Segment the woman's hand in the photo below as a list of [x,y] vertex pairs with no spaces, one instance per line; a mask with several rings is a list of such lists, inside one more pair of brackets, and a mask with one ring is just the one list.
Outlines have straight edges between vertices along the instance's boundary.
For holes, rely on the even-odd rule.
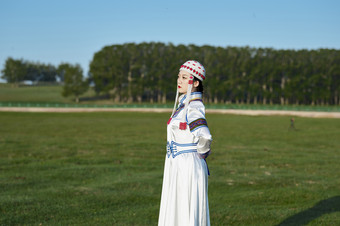
[[203,154],[198,153],[200,158],[203,159],[205,159],[210,155],[211,151],[210,149],[209,151]]

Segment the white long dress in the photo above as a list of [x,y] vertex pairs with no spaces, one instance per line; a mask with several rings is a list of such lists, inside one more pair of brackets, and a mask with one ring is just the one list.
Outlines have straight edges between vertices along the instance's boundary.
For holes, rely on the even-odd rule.
[[[167,130],[167,153],[165,159],[164,173],[161,200],[158,224],[160,226],[203,226],[210,225],[208,198],[208,168],[205,160],[199,156],[210,151],[211,135],[205,119],[205,108],[202,101],[202,93],[195,92],[191,94],[191,99],[186,112],[183,111],[184,107],[183,105],[186,95],[182,95],[180,98],[179,106],[174,114],[168,123]],[[187,124],[185,131],[178,128],[181,121],[183,114],[186,114]]]

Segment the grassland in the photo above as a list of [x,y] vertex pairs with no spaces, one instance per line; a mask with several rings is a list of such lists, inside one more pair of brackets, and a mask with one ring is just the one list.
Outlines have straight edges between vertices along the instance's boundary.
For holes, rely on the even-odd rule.
[[[56,103],[74,103],[74,98],[70,97],[66,98],[62,96],[62,91],[63,87],[58,85],[42,86],[21,86],[17,87],[10,84],[0,84],[0,102],[25,102]],[[83,95],[86,96],[94,95],[94,91],[90,90]]]
[[[167,114],[147,113],[18,113],[0,112],[0,225],[157,225],[165,151]],[[289,118],[284,116],[260,117],[208,114],[207,119],[214,139],[212,155],[207,159],[211,175],[209,179],[209,200],[212,225],[340,225],[340,163],[340,119],[322,119],[296,118],[295,125],[297,130],[290,130]]]

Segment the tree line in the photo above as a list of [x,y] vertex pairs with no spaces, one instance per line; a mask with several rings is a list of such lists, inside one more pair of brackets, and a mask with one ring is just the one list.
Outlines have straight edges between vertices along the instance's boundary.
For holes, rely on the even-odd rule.
[[[106,46],[94,54],[93,58],[90,64],[89,76],[86,82],[91,82],[97,94],[110,96],[114,102],[152,102],[165,103],[174,99],[176,88],[176,81],[179,68],[186,60],[193,59],[200,61],[206,68],[207,78],[204,82],[204,98],[206,102],[215,103],[279,104],[330,105],[340,105],[340,51],[333,49],[301,50],[278,50],[270,48],[230,47],[217,47],[206,45],[202,46],[190,45],[177,45],[152,42],[150,43],[130,43]],[[7,79],[7,60],[6,62],[3,77]],[[64,80],[62,73],[58,72],[58,67],[56,71],[61,80]]]
[[340,77],[340,51],[332,49],[304,50],[277,50],[270,48],[231,47],[222,47],[187,45],[177,45],[158,43],[143,43],[137,44],[130,43],[126,44],[106,46],[95,54],[90,65],[90,72],[97,92],[108,93],[117,101],[130,102],[136,101],[163,102],[173,99],[176,88],[177,73],[182,63],[189,59],[195,59],[201,62],[206,68],[207,78],[204,83],[205,87],[204,96],[206,101],[214,103],[297,104],[339,105]]
[[62,95],[66,97],[70,96],[74,96],[76,102],[79,102],[79,96],[88,90],[89,86],[89,80],[84,78],[83,71],[79,64],[74,65],[67,63],[62,63],[57,67],[50,64],[46,64],[36,63],[29,61],[21,59],[14,59],[10,57],[6,60],[4,69],[2,71],[2,78],[7,80],[8,83],[11,83],[17,86],[24,81],[30,81],[35,84],[43,83],[42,84],[59,82],[64,84]]
[[46,82],[55,82],[59,79],[63,79],[61,75],[58,74],[58,69],[54,65],[37,63],[21,59],[14,59],[10,57],[6,59],[4,70],[3,68],[2,73],[2,78],[8,80],[6,81],[10,83],[17,84],[23,81]]

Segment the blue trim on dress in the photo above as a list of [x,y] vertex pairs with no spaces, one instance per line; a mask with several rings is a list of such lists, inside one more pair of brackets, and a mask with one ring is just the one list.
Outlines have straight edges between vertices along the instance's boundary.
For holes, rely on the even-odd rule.
[[175,114],[171,117],[174,118],[184,109],[184,104],[181,104],[176,110],[174,113]]
[[197,152],[197,150],[195,149],[190,149],[192,150],[188,150],[177,152],[176,154],[172,154],[173,159],[174,158],[179,155],[181,154],[190,153]]
[[171,155],[174,158],[179,155],[181,154],[188,153],[197,152],[197,149],[190,149],[179,151],[177,151],[177,147],[190,147],[197,146],[197,143],[187,143],[183,144],[172,141],[170,142],[171,143],[167,142],[167,157],[169,158]]
[[202,96],[202,92],[192,92],[191,95],[201,94]]

